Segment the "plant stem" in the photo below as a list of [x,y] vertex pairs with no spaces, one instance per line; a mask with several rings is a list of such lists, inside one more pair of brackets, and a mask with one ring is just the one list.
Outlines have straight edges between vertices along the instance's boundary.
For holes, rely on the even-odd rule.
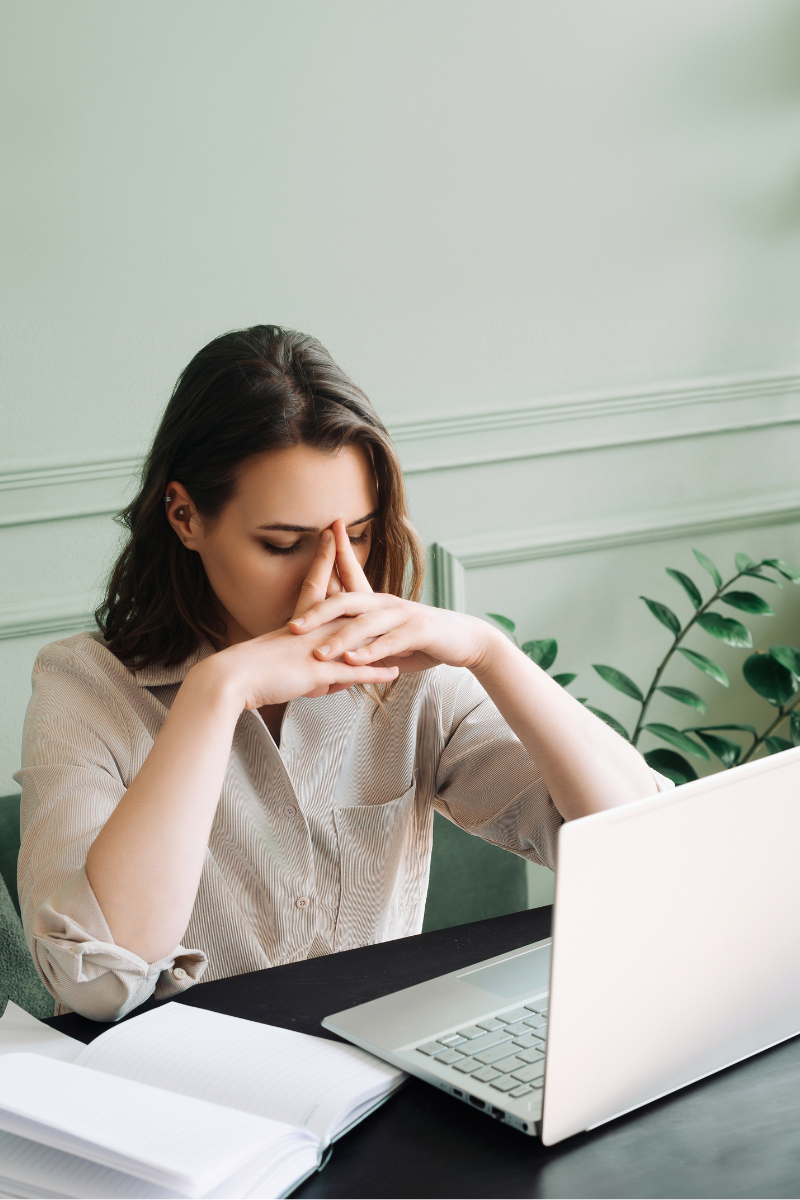
[[656,671],[648,691],[643,700],[639,716],[631,741],[632,745],[636,747],[642,728],[646,711],[663,674],[672,656],[686,635],[695,624],[699,616],[703,614],[710,606],[718,600],[726,589],[747,573],[739,572],[718,588],[707,602],[698,608],[687,624],[676,637],[672,645]]
[[792,712],[800,706],[800,695],[798,695],[793,704],[789,705],[788,707],[780,706],[778,716],[768,728],[760,735],[755,737],[751,746],[738,765],[746,763],[752,756],[758,747],[764,743],[767,737],[769,737]]

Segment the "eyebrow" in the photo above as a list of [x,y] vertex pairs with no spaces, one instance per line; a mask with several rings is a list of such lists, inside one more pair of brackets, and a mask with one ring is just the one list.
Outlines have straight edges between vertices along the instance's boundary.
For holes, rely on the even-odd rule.
[[[291,524],[277,523],[277,524],[257,526],[257,528],[262,530],[304,533],[318,533],[322,531],[317,527],[310,527]],[[355,527],[373,519],[378,515],[378,510],[375,510],[364,517],[352,522],[346,526],[347,529]]]

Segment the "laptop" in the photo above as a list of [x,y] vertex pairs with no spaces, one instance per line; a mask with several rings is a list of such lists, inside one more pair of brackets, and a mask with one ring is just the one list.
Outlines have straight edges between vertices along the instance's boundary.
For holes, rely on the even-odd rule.
[[592,1128],[800,1033],[800,747],[680,786],[671,791],[564,824],[560,829],[553,937],[326,1017],[322,1024],[332,1032],[547,1145]]

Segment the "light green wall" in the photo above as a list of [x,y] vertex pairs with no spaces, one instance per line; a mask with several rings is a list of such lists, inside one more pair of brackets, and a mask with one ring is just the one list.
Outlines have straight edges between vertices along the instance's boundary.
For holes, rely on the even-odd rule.
[[[671,598],[662,564],[689,567],[692,541],[725,558],[736,548],[800,559],[800,374],[800,254],[796,132],[800,101],[800,4],[781,0],[177,0],[111,5],[102,0],[4,2],[0,76],[4,148],[2,425],[0,435],[0,793],[10,789],[34,651],[80,619],[94,597],[116,537],[108,514],[122,499],[130,461],[144,448],[178,371],[201,344],[224,329],[263,320],[295,325],[319,336],[367,390],[398,433],[415,518],[426,541],[451,543],[470,562],[466,607],[508,611],[528,635],[558,635],[565,663],[587,675],[592,661],[613,662],[642,679],[652,655],[653,629],[637,595]],[[798,641],[798,591],[786,589],[768,641]],[[591,698],[614,706],[598,679]]]

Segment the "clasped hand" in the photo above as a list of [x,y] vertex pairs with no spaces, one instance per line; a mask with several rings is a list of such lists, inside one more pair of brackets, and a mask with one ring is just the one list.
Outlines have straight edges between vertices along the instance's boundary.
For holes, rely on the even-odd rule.
[[313,564],[302,584],[294,615],[285,627],[231,647],[214,656],[217,670],[223,667],[227,682],[233,685],[240,709],[282,704],[302,695],[316,697],[356,686],[389,683],[400,673],[425,670],[442,663],[473,668],[480,666],[495,634],[489,625],[473,617],[431,607],[383,593],[374,593],[353,551],[344,523],[340,520],[321,534]]

